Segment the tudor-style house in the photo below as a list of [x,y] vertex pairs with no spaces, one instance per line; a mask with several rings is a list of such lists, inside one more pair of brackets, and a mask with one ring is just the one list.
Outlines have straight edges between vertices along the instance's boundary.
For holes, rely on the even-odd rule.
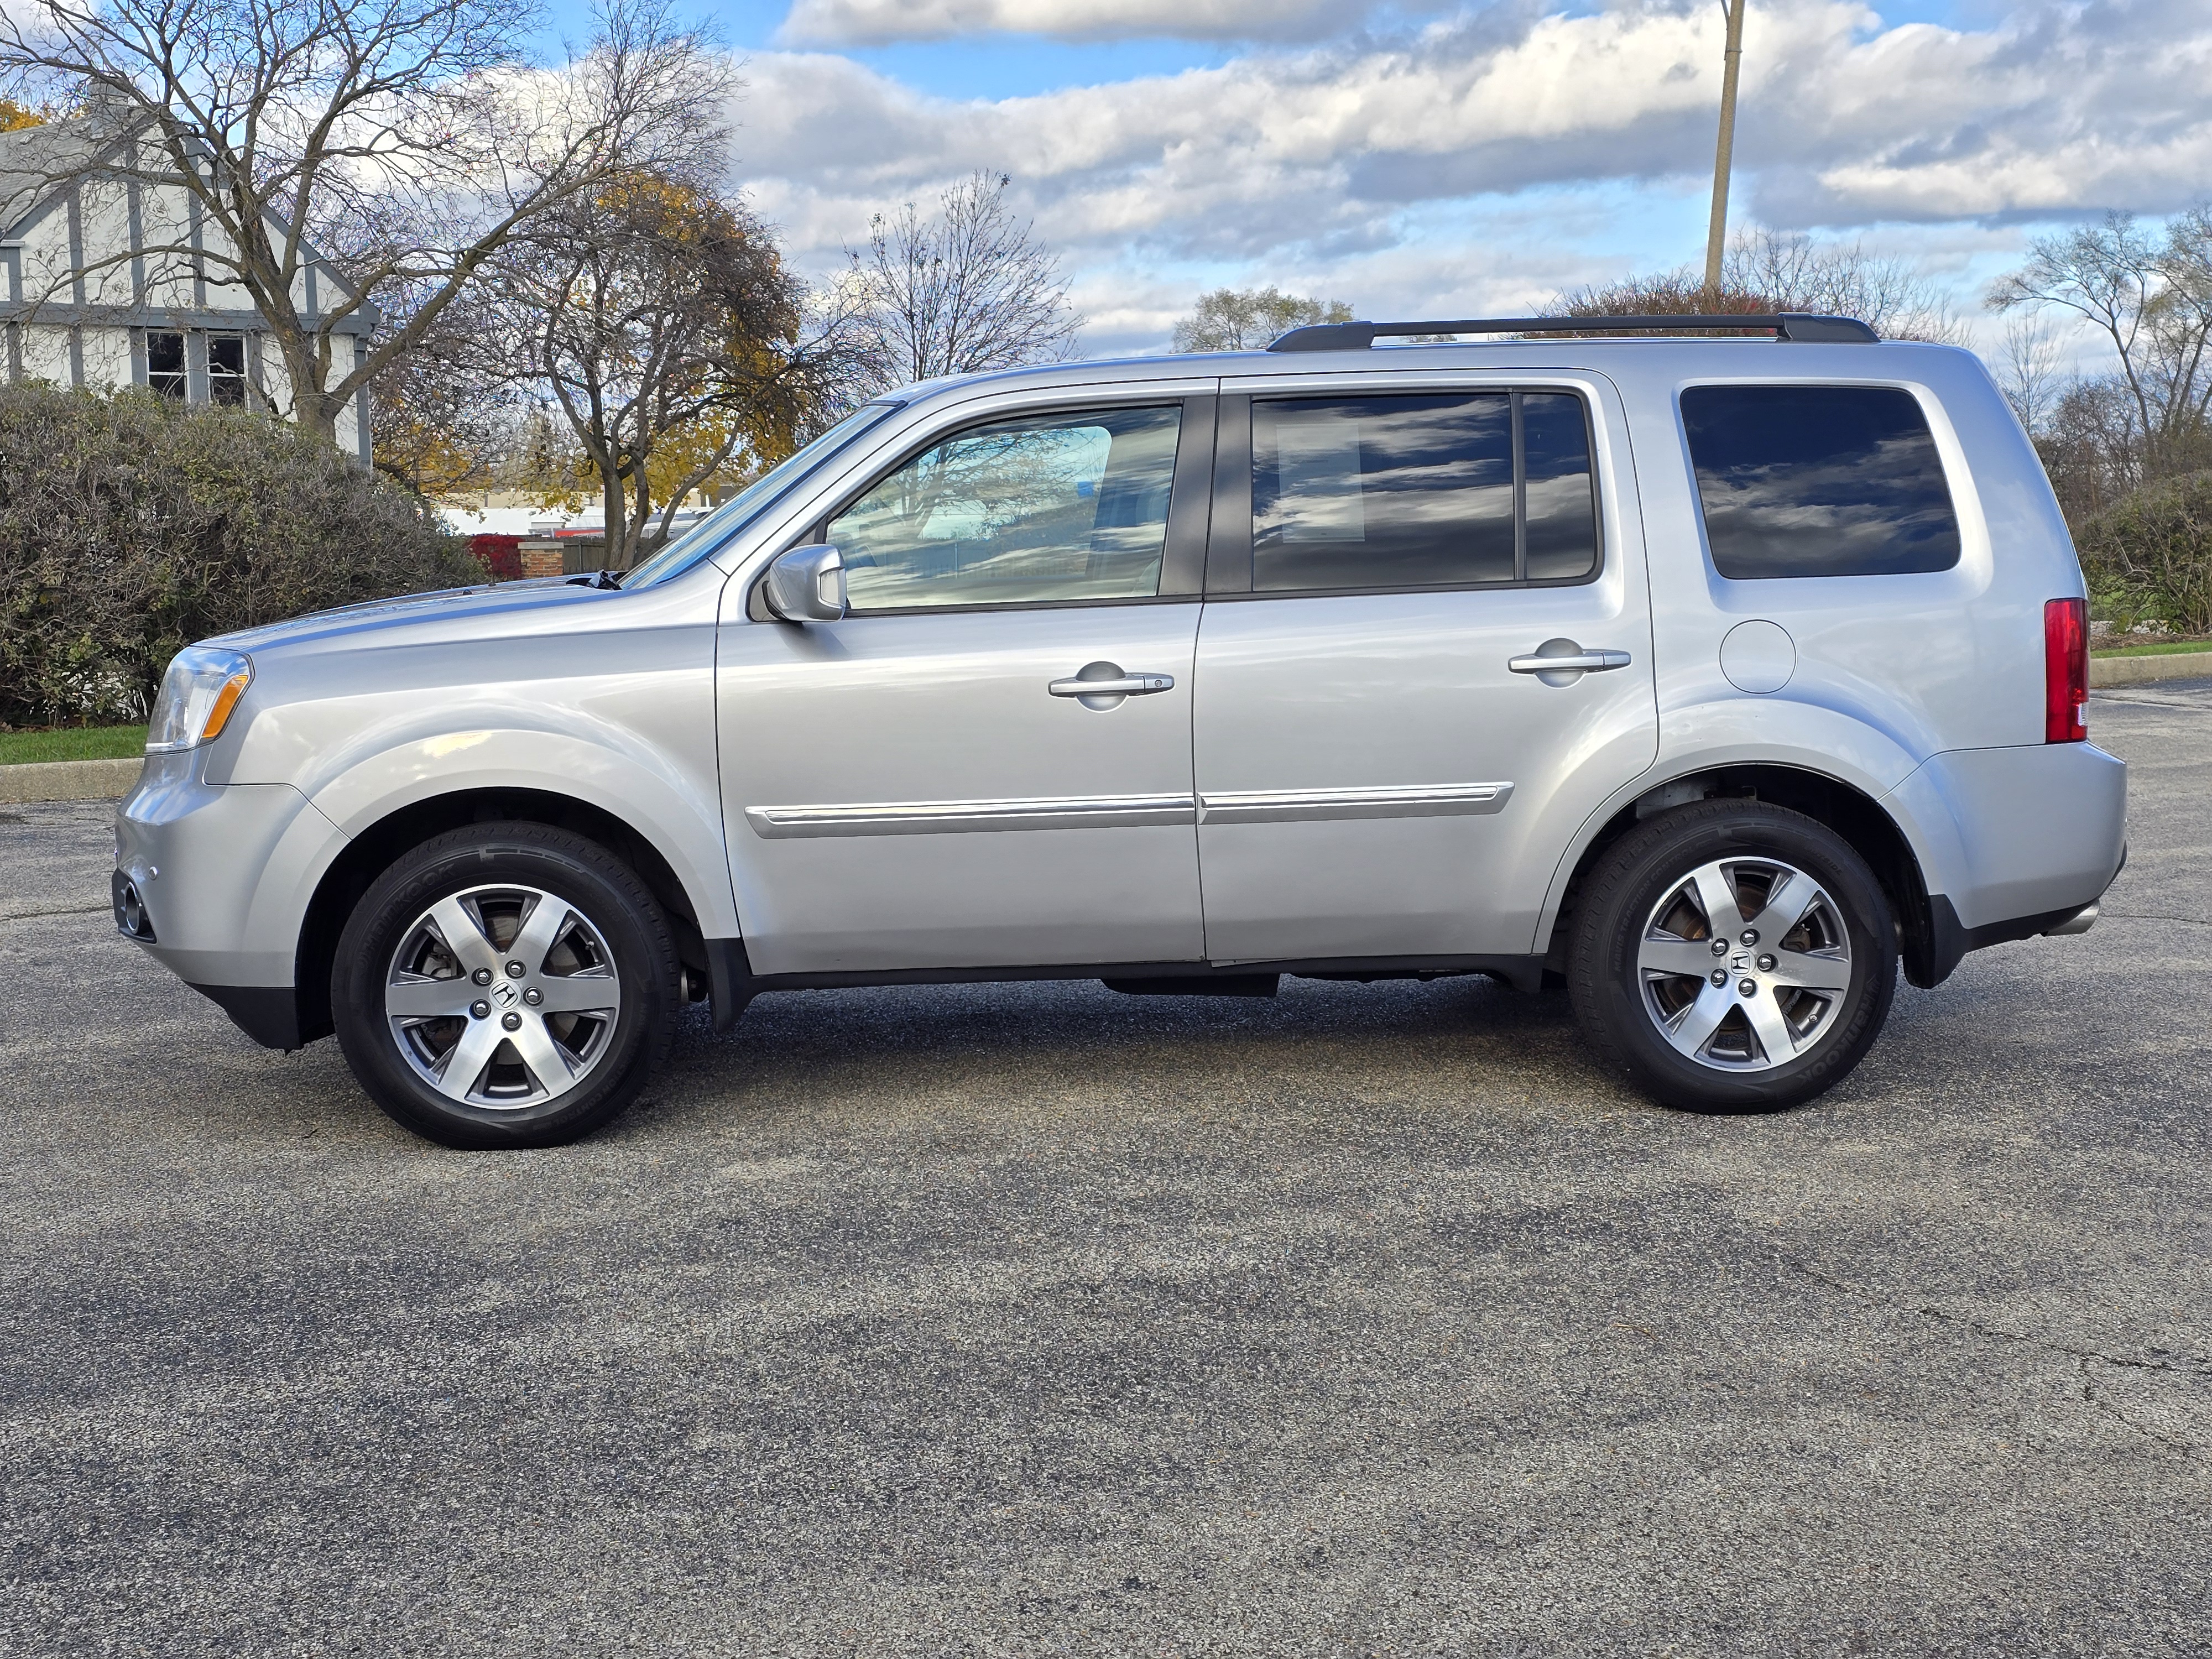
[[[281,355],[264,346],[265,324],[244,289],[225,280],[223,265],[192,252],[220,252],[219,234],[181,183],[163,183],[142,164],[120,176],[101,171],[132,139],[101,134],[92,120],[81,118],[0,133],[0,320],[4,320],[4,374],[10,382],[31,378],[100,390],[139,386],[188,403],[240,404],[288,413],[291,402]],[[342,278],[316,255],[305,261],[292,299],[306,317],[354,294]],[[370,438],[364,393],[350,400],[336,422],[338,445],[368,464]],[[342,376],[376,316],[366,305],[335,328],[333,368]]]

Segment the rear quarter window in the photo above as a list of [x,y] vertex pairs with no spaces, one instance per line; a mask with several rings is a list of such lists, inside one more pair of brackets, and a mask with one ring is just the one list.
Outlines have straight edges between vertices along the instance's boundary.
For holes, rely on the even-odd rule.
[[1908,391],[1887,386],[1692,386],[1680,393],[1680,407],[1713,563],[1722,576],[1735,580],[1929,573],[1952,568],[1961,556],[1958,521],[1932,433],[1917,400]]

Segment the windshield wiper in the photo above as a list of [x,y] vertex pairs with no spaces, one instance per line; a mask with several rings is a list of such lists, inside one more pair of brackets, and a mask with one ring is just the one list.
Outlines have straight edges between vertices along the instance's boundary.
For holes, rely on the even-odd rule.
[[566,585],[575,585],[605,590],[619,589],[623,574],[605,569],[596,572],[568,578]]

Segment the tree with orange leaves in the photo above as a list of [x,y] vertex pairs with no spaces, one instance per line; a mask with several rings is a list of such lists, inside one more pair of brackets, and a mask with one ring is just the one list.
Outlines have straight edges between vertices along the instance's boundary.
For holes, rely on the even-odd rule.
[[665,534],[671,514],[684,497],[726,468],[763,466],[788,453],[826,398],[832,398],[854,356],[842,325],[810,328],[805,286],[786,267],[769,231],[739,201],[664,175],[635,173],[611,182],[548,219],[502,263],[497,289],[523,369],[572,432],[604,500],[609,567],[628,568],[648,538]]

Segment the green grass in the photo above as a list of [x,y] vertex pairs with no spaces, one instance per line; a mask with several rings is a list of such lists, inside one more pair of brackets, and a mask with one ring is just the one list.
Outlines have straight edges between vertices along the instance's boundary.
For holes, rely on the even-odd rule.
[[2197,640],[2165,642],[2093,649],[2092,655],[2098,657],[2126,657],[2191,653],[2212,653],[2212,641]]
[[109,758],[135,758],[143,755],[148,728],[142,725],[35,731],[0,732],[0,765]]

